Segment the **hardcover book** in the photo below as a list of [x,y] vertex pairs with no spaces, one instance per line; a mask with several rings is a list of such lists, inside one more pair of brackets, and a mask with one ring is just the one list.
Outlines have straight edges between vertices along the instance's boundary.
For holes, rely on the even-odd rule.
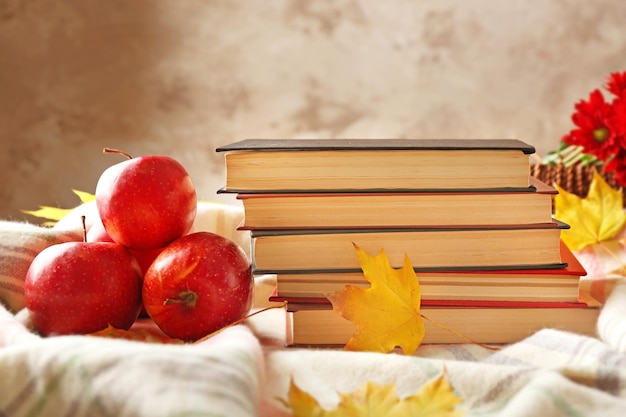
[[[440,303],[440,305],[422,305],[421,313],[433,321],[453,330],[478,343],[491,344],[505,344],[517,342],[544,328],[553,328],[590,336],[596,336],[596,325],[599,312],[599,308],[591,308],[583,303],[552,303],[519,305],[503,303],[477,304],[473,306]],[[287,321],[287,345],[326,346],[345,345],[356,329],[353,323],[343,318],[327,304],[310,304],[292,305],[288,304]],[[428,320],[424,320],[425,328],[423,344],[444,343],[467,343],[468,341],[434,324]]]
[[393,268],[403,266],[404,256],[408,256],[413,266],[420,270],[439,269],[514,269],[563,268],[560,250],[560,231],[568,225],[555,220],[549,223],[526,225],[511,225],[487,227],[438,227],[411,229],[369,229],[309,230],[285,231],[280,230],[252,231],[252,260],[255,273],[281,273],[306,270],[349,271],[360,271],[359,261],[354,248],[355,243],[367,253],[376,254],[384,249]]
[[[561,242],[561,257],[566,267],[557,269],[497,270],[434,271],[415,272],[420,285],[423,300],[459,300],[482,301],[537,302],[578,302],[580,297],[579,290],[580,277],[586,275],[586,271],[566,245]],[[347,284],[364,288],[369,287],[369,283],[362,272],[345,272],[301,271],[292,274],[276,274],[276,289],[271,301],[311,302],[317,298],[325,298],[327,294],[343,289]]]
[[324,140],[288,139],[277,140],[250,139],[217,148],[216,152],[224,152],[226,169],[226,185],[220,192],[251,193],[268,192],[368,190],[372,191],[445,190],[482,190],[486,189],[522,190],[529,188],[530,161],[528,156],[536,151],[533,147],[521,141],[512,139],[460,139],[456,140],[384,139],[328,139]]
[[520,192],[508,191],[477,191],[473,192],[459,191],[444,192],[380,193],[322,193],[240,194],[236,197],[243,203],[245,217],[240,229],[248,230],[257,229],[307,229],[397,227],[412,227],[441,225],[482,225],[546,223],[552,221],[552,201],[557,192],[555,188],[531,177],[530,181],[531,187]]

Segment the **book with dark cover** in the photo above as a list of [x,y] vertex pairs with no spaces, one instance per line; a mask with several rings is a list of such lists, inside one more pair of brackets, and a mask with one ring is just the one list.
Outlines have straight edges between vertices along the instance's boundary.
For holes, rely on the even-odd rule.
[[522,190],[530,187],[529,180],[530,169],[529,156],[535,151],[533,147],[519,140],[509,139],[330,139],[323,140],[289,139],[276,140],[249,139],[217,148],[217,152],[225,153],[226,173],[226,185],[220,192],[244,193],[321,191],[334,192],[365,190],[371,191],[450,190]]
[[[517,302],[524,301],[539,302],[543,301],[558,302],[575,302],[580,300],[579,286],[580,278],[586,275],[585,269],[565,244],[561,242],[561,257],[565,267],[556,269],[488,270],[449,271],[415,271],[420,285],[424,302],[437,300],[476,301],[506,301]],[[326,300],[327,294],[343,289],[347,284],[364,288],[369,287],[369,283],[362,272],[342,272],[332,273],[321,271],[301,271],[297,273],[276,275],[276,289],[271,301],[316,302]]]
[[357,149],[372,150],[404,150],[408,149],[419,150],[519,150],[526,154],[535,154],[535,147],[517,139],[246,139],[216,148],[216,152],[240,151],[244,150],[265,151],[306,151],[329,150],[353,150]]
[[532,186],[522,192],[464,191],[436,193],[401,193],[391,192],[383,193],[365,192],[343,193],[281,193],[241,194],[236,197],[243,203],[245,218],[239,229],[245,230],[280,229],[296,229],[311,228],[316,229],[349,228],[412,227],[439,225],[477,225],[546,223],[551,221],[553,198],[557,193],[555,188],[531,177],[530,182]]
[[518,269],[559,268],[563,266],[560,250],[560,232],[569,226],[557,220],[549,223],[526,225],[502,225],[487,227],[428,227],[412,229],[384,229],[280,230],[252,231],[252,262],[256,273],[283,273],[304,270],[359,271],[360,267],[354,246],[356,244],[368,253],[376,254],[383,248],[393,267],[401,267],[406,254],[415,268],[423,270],[444,269]]

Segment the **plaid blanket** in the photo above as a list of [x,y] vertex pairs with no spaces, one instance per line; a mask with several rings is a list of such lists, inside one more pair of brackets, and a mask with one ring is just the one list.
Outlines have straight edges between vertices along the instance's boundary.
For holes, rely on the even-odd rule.
[[43,339],[30,333],[13,315],[0,308],[0,416],[79,416],[102,417],[198,415],[233,416],[253,416],[257,414],[262,361],[261,348],[257,340],[245,326],[233,327],[198,345],[181,345],[155,344],[86,336],[66,336]]
[[[0,307],[0,416],[157,416],[164,415],[265,416],[279,417],[292,415],[279,399],[286,399],[290,378],[329,409],[337,403],[339,393],[350,392],[368,381],[395,384],[400,397],[416,392],[420,386],[446,369],[450,381],[469,416],[626,416],[626,284],[618,280],[606,301],[598,322],[598,337],[593,338],[547,329],[494,353],[473,345],[423,345],[414,356],[348,352],[340,350],[283,348],[285,315],[281,310],[266,311],[250,319],[247,324],[233,327],[199,345],[167,345],[83,336],[41,338],[28,330],[20,281],[30,259],[47,244],[77,238],[75,231],[64,229],[47,229],[23,223],[0,222],[0,300],[4,307]],[[206,208],[195,230],[214,230],[224,224],[236,225],[241,219],[241,211],[218,205]],[[268,306],[267,296],[273,287],[273,276],[257,277],[255,308]],[[234,226],[219,232],[245,245],[246,236],[237,235]]]
[[[368,381],[384,384],[395,383],[400,397],[415,393],[426,382],[440,374],[444,368],[456,393],[464,399],[463,407],[468,408],[466,416],[560,416],[626,416],[626,285],[618,285],[608,299],[598,321],[598,338],[593,338],[551,329],[544,329],[521,341],[493,352],[471,344],[449,345],[423,345],[414,356],[391,354],[362,353],[325,349],[273,349],[268,351],[265,358],[266,380],[262,396],[262,416],[289,416],[289,412],[276,398],[285,399],[291,377],[300,388],[314,396],[322,406],[331,409],[338,403],[340,393],[351,392]],[[262,316],[251,322],[254,329],[268,340],[281,339],[271,324],[281,321],[277,312],[274,317]]]

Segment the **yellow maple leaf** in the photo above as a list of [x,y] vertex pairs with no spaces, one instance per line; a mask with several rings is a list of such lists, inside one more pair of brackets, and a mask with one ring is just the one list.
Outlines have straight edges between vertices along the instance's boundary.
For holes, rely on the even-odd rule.
[[555,218],[567,223],[571,228],[562,231],[561,236],[566,245],[573,250],[580,250],[589,245],[596,244],[614,238],[623,228],[626,223],[626,214],[623,207],[623,196],[622,191],[611,188],[601,175],[595,172],[587,195],[584,199],[568,192],[557,185],[556,187],[559,193],[555,196]]
[[294,382],[291,378],[288,396],[288,400],[286,401],[281,400],[285,406],[290,409],[294,417],[329,417],[337,415],[336,411],[323,409],[315,398],[305,391],[301,390]]
[[445,371],[437,378],[425,384],[418,393],[412,396],[405,398],[397,408],[397,416],[426,417],[460,417],[465,414],[465,410],[457,410],[456,406],[464,400],[455,394],[451,385],[447,378]]
[[22,210],[23,213],[28,214],[32,216],[46,220],[42,222],[42,225],[47,226],[52,226],[62,218],[66,216],[72,209],[66,209],[48,206],[40,206],[40,208],[36,210]]
[[455,394],[444,371],[439,377],[424,384],[417,393],[400,399],[397,394],[394,384],[378,384],[368,381],[351,393],[339,395],[340,400],[336,408],[329,410],[322,408],[315,398],[308,393],[302,390],[291,379],[288,396],[288,401],[282,401],[292,412],[294,417],[328,417],[353,416],[366,417],[371,416],[402,417],[406,416],[419,417],[461,417],[466,411],[455,409],[462,399]]
[[356,330],[346,345],[345,350],[370,351],[387,353],[400,346],[405,354],[410,355],[414,353],[421,343],[425,332],[424,322],[420,314],[421,296],[420,286],[409,258],[405,255],[403,268],[399,269],[392,268],[383,248],[377,256],[369,255],[355,244],[360,263],[365,276],[371,285],[368,289],[349,285],[344,288],[328,295],[334,310],[356,325]]
[[96,199],[95,195],[90,193],[74,189],[72,189],[73,193],[77,195],[82,203],[87,203],[92,201]]
[[[62,208],[47,206],[41,206],[36,210],[22,210],[23,213],[28,214],[41,219],[47,219],[42,224],[46,226],[52,226],[72,211],[74,208]],[[81,203],[87,203],[95,199],[95,195],[82,191],[71,189],[79,198]]]

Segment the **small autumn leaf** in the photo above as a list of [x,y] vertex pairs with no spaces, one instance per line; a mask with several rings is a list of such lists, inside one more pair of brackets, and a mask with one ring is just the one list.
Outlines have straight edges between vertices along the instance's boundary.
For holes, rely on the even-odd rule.
[[334,310],[356,325],[356,331],[345,346],[346,350],[381,352],[386,354],[399,346],[407,356],[413,354],[421,344],[425,331],[423,320],[420,314],[421,296],[420,286],[408,256],[405,256],[403,268],[399,269],[392,268],[383,248],[377,256],[369,255],[356,245],[355,246],[365,278],[372,284],[369,288],[364,288],[348,285],[343,289],[328,295]]
[[291,378],[287,401],[281,400],[282,403],[291,410],[293,417],[325,417],[338,416],[337,411],[329,411],[322,408],[315,398],[305,391],[301,390],[294,382]]
[[28,214],[37,218],[46,219],[41,225],[48,226],[53,226],[57,222],[68,214],[72,209],[64,209],[55,207],[45,206],[40,206],[40,208],[36,210],[22,210],[23,213]]
[[466,411],[456,409],[457,405],[463,400],[455,394],[444,371],[439,377],[424,384],[416,394],[400,399],[397,394],[394,384],[378,384],[368,381],[351,393],[345,394],[339,394],[340,400],[336,408],[329,410],[322,408],[315,398],[308,393],[302,390],[291,379],[288,396],[288,401],[282,401],[292,412],[294,417],[326,417],[353,416],[366,417],[371,416],[402,417],[406,416],[417,417],[462,417]]
[[399,416],[424,417],[460,417],[465,414],[465,410],[456,410],[456,406],[464,400],[455,394],[445,371],[437,378],[423,385],[418,393],[404,399],[398,408],[402,408],[402,411],[395,415]]
[[583,198],[568,192],[557,185],[556,187],[559,193],[555,196],[555,218],[568,224],[570,228],[562,231],[561,236],[566,245],[573,250],[580,250],[589,245],[596,244],[614,238],[623,228],[626,223],[626,214],[623,208],[623,196],[622,191],[611,188],[601,176],[595,171],[587,196]]
[[77,195],[82,203],[87,203],[95,200],[95,195],[90,193],[74,189],[72,189],[73,193]]
[[[47,206],[41,206],[36,210],[22,210],[23,213],[31,215],[38,218],[46,219],[47,221],[43,222],[43,226],[52,226],[72,211],[73,208],[66,209],[62,208]],[[81,203],[87,203],[95,200],[95,195],[82,191],[72,189],[73,193],[77,195]]]
[[134,328],[127,330],[115,328],[110,325],[108,327],[99,331],[89,334],[89,336],[122,339],[145,342],[147,343],[170,344],[183,344],[183,340],[168,337],[161,333],[152,329],[144,327]]

